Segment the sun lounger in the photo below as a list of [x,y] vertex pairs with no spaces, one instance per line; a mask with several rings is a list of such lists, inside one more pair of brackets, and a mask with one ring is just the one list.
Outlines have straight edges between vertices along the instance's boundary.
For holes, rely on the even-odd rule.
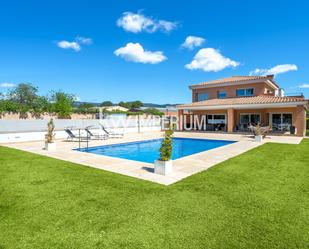
[[100,125],[102,129],[106,134],[109,138],[122,138],[124,135],[124,133],[116,133],[109,131],[101,124]]
[[79,136],[74,134],[71,129],[67,128],[65,128],[64,131],[66,132],[68,136],[66,140],[69,141],[75,141],[86,140],[90,138],[89,136]]
[[[107,134],[101,130],[101,129],[95,132],[92,130],[90,129],[94,127],[93,126],[89,126],[85,128],[85,130],[89,136],[90,138],[91,139],[104,140],[109,138]],[[101,133],[99,132],[102,131]]]

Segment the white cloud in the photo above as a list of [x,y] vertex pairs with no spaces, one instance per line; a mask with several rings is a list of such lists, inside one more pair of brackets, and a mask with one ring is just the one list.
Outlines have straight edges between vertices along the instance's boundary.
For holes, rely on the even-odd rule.
[[82,47],[81,45],[91,45],[93,43],[93,39],[84,37],[78,36],[74,39],[76,40],[71,42],[65,40],[57,42],[57,46],[63,49],[72,49],[77,52],[79,52],[80,51]]
[[194,47],[198,47],[202,45],[205,41],[205,39],[201,37],[193,36],[188,36],[185,40],[185,41],[181,46],[181,47],[190,49],[191,51]]
[[302,84],[297,87],[299,88],[309,88],[309,84]]
[[150,17],[144,16],[144,15],[140,13],[124,12],[122,17],[117,20],[117,26],[122,27],[125,31],[129,32],[138,33],[143,31],[151,33],[155,32],[159,30],[165,32],[169,32],[176,28],[177,27],[177,23],[163,20],[156,20]]
[[3,88],[11,88],[16,87],[16,84],[12,83],[3,82],[5,83],[0,83],[0,87]]
[[295,64],[281,64],[268,69],[260,69],[258,68],[250,72],[250,75],[275,75],[285,73],[291,71],[297,71],[298,68],[297,67]]
[[207,72],[217,72],[222,70],[228,67],[232,67],[234,68],[238,66],[239,62],[234,61],[228,58],[223,56],[220,52],[220,51],[213,48],[203,48],[198,51],[194,57],[194,58],[191,63],[185,65],[186,68],[191,70],[195,70],[199,69],[204,71]]
[[122,47],[114,51],[115,55],[125,59],[125,60],[134,62],[148,64],[146,63],[152,64],[156,64],[161,62],[167,59],[167,57],[160,51],[153,51],[155,52],[144,50],[144,48],[138,43],[129,43],[124,47]]
[[157,24],[155,26],[156,29],[154,30],[159,30],[157,29],[167,32],[169,32],[177,28],[177,24],[176,22],[172,22],[163,20],[159,20]]
[[93,42],[94,41],[90,38],[83,37],[77,36],[76,38],[76,42],[80,44],[87,45],[91,45]]
[[81,46],[76,42],[71,42],[63,40],[64,41],[59,41],[57,44],[58,47],[65,49],[72,49],[77,52],[81,50]]

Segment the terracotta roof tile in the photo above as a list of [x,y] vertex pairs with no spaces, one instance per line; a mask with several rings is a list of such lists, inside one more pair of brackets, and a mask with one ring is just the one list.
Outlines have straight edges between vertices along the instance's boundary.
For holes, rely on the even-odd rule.
[[197,102],[196,102],[189,104],[180,105],[178,106],[179,108],[184,107],[189,107],[208,106],[212,106],[229,105],[256,104],[263,104],[280,103],[284,103],[301,102],[308,101],[301,97],[284,97],[264,96],[255,96],[253,97],[229,98],[223,99],[213,99]]
[[206,82],[198,83],[200,84],[194,84],[190,86],[199,86],[216,84],[227,83],[234,83],[238,82],[254,80],[258,80],[259,79],[264,80],[268,79],[273,81],[274,76],[272,75],[269,75],[265,76],[234,76],[226,78],[219,79]]

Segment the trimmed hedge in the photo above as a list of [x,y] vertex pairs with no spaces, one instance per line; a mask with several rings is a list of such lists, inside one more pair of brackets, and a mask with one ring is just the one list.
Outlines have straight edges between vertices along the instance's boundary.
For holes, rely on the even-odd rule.
[[309,118],[306,118],[306,129],[309,130]]

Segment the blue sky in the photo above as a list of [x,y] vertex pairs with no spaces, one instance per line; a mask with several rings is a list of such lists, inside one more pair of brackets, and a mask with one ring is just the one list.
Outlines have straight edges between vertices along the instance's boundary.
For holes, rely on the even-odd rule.
[[[191,94],[188,88],[189,84],[235,75],[247,75],[255,70],[255,74],[276,73],[276,81],[288,92],[303,92],[309,98],[309,20],[308,16],[309,4],[304,1],[230,1],[226,0],[216,1],[131,1],[30,1],[13,1],[2,1],[0,11],[0,92],[8,91],[8,86],[22,82],[31,82],[39,87],[41,94],[45,94],[50,90],[62,90],[75,94],[83,101],[97,101],[110,100],[114,102],[136,100],[158,103],[179,103],[190,102]],[[205,39],[205,41],[195,38],[185,47],[181,47],[188,35]]]

